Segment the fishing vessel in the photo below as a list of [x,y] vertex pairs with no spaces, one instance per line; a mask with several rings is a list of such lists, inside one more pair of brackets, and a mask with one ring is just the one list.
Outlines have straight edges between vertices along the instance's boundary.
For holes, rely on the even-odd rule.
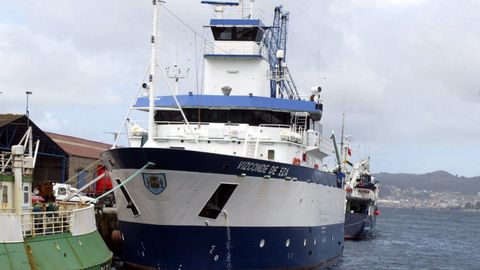
[[[162,67],[156,68],[157,19],[164,2],[153,0],[153,15],[152,52],[149,76],[143,86],[148,92],[148,97],[138,97],[132,108],[148,112],[148,125],[126,118],[129,147],[117,147],[101,154],[114,182],[123,257],[130,268],[147,269],[315,269],[327,265],[342,255],[344,241],[345,193],[341,179],[334,173],[323,171],[322,161],[331,150],[329,143],[322,138],[322,123],[323,104],[320,97],[321,87],[313,87],[305,99],[300,96],[286,63],[287,26],[290,14],[276,6],[273,25],[267,27],[255,13],[254,3],[202,1],[212,6],[216,15],[207,26],[213,37],[212,45],[206,48],[204,54],[204,86],[200,93],[177,94],[178,89],[171,86]],[[156,72],[160,70],[171,93],[157,96],[155,86],[158,82]]]
[[371,175],[369,167],[370,165],[370,158],[359,161],[356,165],[354,165],[351,171],[346,178],[345,191],[346,189],[346,202],[345,225],[345,239],[355,239],[355,240],[371,238],[375,236],[376,217],[380,214],[377,203],[379,190],[379,182]]
[[[55,198],[51,196],[51,200],[35,199],[36,203],[32,205],[32,177],[37,155],[33,153],[32,140],[32,131],[30,127],[19,145],[14,145],[10,151],[0,153],[0,191],[1,195],[0,216],[0,268],[8,270],[92,269],[105,270],[110,268],[112,255],[97,230],[95,222],[94,206],[90,204],[76,203],[65,203],[55,202]],[[39,140],[34,151],[38,151]],[[37,201],[46,201],[41,204]]]

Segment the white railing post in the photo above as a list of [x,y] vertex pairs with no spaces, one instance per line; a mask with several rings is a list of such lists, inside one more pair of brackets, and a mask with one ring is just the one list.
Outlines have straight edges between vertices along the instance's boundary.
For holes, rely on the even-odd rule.
[[46,217],[46,212],[43,212],[42,218],[42,222],[41,222],[43,229],[43,235],[45,235],[46,231],[46,225],[45,227],[46,223],[46,220],[47,222]]

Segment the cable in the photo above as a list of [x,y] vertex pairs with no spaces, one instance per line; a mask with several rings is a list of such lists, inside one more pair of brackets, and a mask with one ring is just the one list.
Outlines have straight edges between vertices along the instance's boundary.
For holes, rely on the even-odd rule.
[[195,36],[198,36],[207,43],[212,45],[211,46],[214,48],[220,50],[225,53],[229,54],[231,53],[214,45],[214,43],[208,40],[203,36],[199,33],[191,26],[172,11],[165,6],[163,6],[166,11],[181,23],[186,27],[193,32],[194,32]]

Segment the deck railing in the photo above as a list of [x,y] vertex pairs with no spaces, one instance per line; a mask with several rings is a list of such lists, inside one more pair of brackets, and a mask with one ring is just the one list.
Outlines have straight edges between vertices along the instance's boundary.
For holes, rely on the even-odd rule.
[[21,220],[23,237],[30,237],[50,235],[61,234],[71,232],[73,223],[73,211],[49,211],[45,212],[35,212],[25,213],[21,214]]

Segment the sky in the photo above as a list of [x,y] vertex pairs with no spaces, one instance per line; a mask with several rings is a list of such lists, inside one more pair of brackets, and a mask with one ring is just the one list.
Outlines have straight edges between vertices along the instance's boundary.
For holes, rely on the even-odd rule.
[[[281,4],[290,12],[290,18],[287,62],[297,85],[304,94],[315,85],[322,86],[324,136],[328,137],[332,130],[340,134],[343,113],[345,113],[345,133],[352,136],[353,158],[371,157],[372,172],[421,173],[442,170],[467,177],[480,175],[480,14],[480,0],[321,0],[300,1],[257,1],[255,5],[263,11],[266,24],[272,22],[274,6]],[[35,1],[0,1],[0,113],[25,113],[26,91],[34,92],[29,98],[30,118],[43,130],[111,143],[113,138],[112,132],[117,132],[143,79],[150,57],[149,39],[152,17],[151,0],[93,0],[75,1],[67,0]],[[159,62],[163,68],[177,63],[182,67],[191,69],[187,78],[180,83],[183,92],[201,89],[203,36],[209,36],[203,27],[212,16],[212,9],[196,0],[168,1],[161,13]],[[176,18],[173,14],[195,29],[197,36]],[[164,82],[159,88],[166,90]]]

